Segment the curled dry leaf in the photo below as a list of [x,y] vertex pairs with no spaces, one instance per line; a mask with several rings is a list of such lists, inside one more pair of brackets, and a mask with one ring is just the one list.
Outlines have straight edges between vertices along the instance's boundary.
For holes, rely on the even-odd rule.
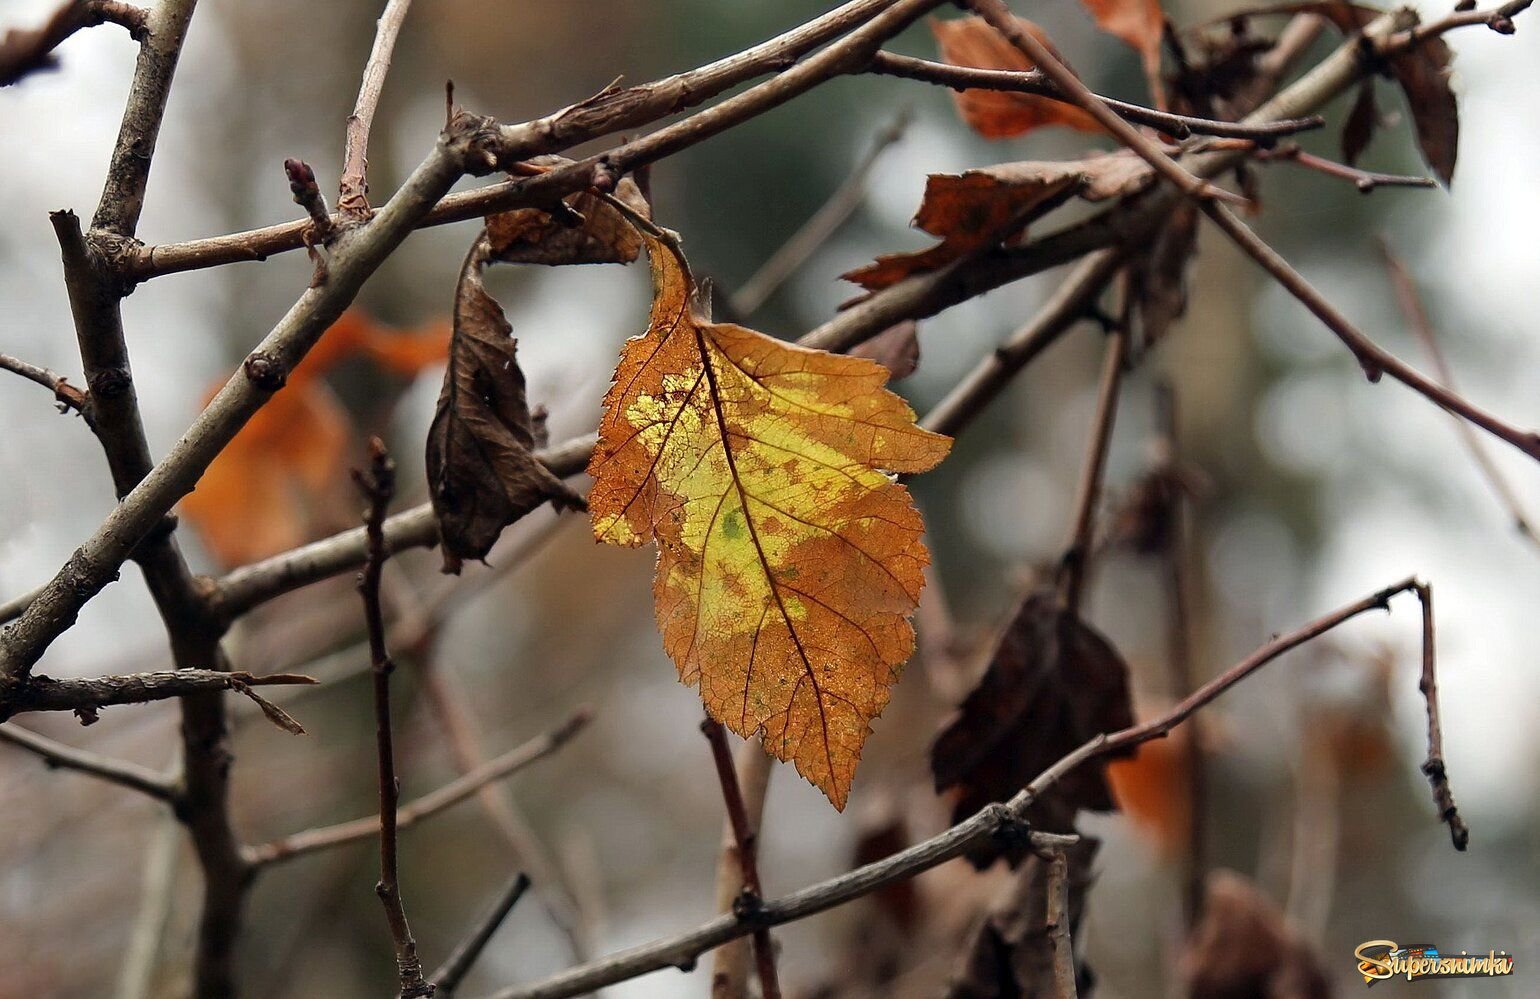
[[[953,95],[959,112],[969,126],[985,138],[1005,138],[1018,136],[1042,126],[1060,125],[1087,132],[1101,132],[1103,128],[1089,114],[1072,104],[1038,95],[981,89],[967,89]],[[937,40],[942,60],[952,65],[994,70],[1029,71],[1035,68],[1032,62],[1011,43],[979,16],[969,16],[948,20],[930,20],[930,27]],[[1038,26],[1025,19],[1017,18],[1023,27],[1051,49],[1047,37]]]
[[[1038,592],[1026,597],[998,642],[983,677],[936,740],[931,751],[931,767],[937,792],[954,792],[953,821],[960,821],[991,802],[1003,801],[1019,791],[1053,763],[1099,733],[1115,731],[1132,725],[1127,666],[1106,639],[1061,606],[1053,592]],[[1109,811],[1115,806],[1106,782],[1104,765],[1090,763],[1067,774],[1032,806],[1026,817],[1034,829],[1070,832],[1078,810]],[[986,866],[1001,854],[994,848],[969,855],[976,866]],[[1018,863],[1024,851],[1016,847],[1005,854]]]
[[1184,202],[1173,210],[1150,241],[1146,249],[1137,255],[1129,267],[1130,292],[1139,320],[1143,345],[1147,348],[1161,341],[1173,322],[1185,314],[1188,300],[1186,273],[1196,248],[1198,229],[1198,209],[1190,202]]
[[[498,262],[555,265],[602,263],[629,263],[637,260],[642,248],[641,236],[619,209],[599,196],[583,190],[569,196],[553,212],[529,206],[490,216],[485,220],[491,258]],[[626,176],[616,185],[614,196],[640,216],[650,218],[650,209],[635,181]],[[567,161],[552,155],[531,160],[534,166],[549,166]]]
[[1200,923],[1195,929],[1180,962],[1180,971],[1188,986],[1191,999],[1232,999],[1239,996],[1278,997],[1282,999],[1325,999],[1332,994],[1329,981],[1318,956],[1288,923],[1282,911],[1249,880],[1232,871],[1220,870],[1209,875]]
[[1374,77],[1366,77],[1361,83],[1354,103],[1341,133],[1341,146],[1344,163],[1354,167],[1372,139],[1375,130],[1379,122],[1379,117],[1375,99]]
[[955,174],[931,174],[913,225],[943,241],[927,250],[881,256],[873,263],[842,276],[870,291],[880,290],[914,274],[937,270],[976,251],[1023,235],[1028,224],[1074,195],[1094,202],[1137,192],[1147,185],[1154,173],[1147,163],[1129,151],[1070,161],[1039,161],[1012,163]]
[[443,385],[428,436],[426,464],[433,509],[438,520],[446,571],[457,572],[462,559],[483,559],[505,527],[550,499],[558,507],[581,509],[584,501],[534,457],[536,426],[526,399],[524,377],[516,358],[516,340],[500,306],[485,289],[483,274],[495,251],[485,231],[477,239],[463,265],[455,295],[453,339]]
[[797,347],[736,325],[711,323],[697,305],[697,290],[675,239],[648,236],[655,294],[648,331],[626,343],[609,392],[589,473],[596,479],[589,500],[596,539],[631,547],[654,539],[660,548],[654,591],[662,639],[684,683],[699,686],[707,712],[744,738],[759,737],[769,752],[788,762],[843,809],[864,742],[915,642],[911,622],[928,560],[921,519],[907,492],[887,472],[924,472],[946,456],[951,439],[919,429],[909,405],[883,387],[888,373],[876,362]]

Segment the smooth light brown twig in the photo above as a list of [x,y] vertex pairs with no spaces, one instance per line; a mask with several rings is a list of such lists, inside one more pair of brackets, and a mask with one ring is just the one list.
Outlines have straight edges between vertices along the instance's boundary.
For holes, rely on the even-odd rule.
[[0,716],[0,722],[20,713],[32,711],[69,711],[77,713],[87,725],[95,720],[97,711],[103,707],[155,701],[230,690],[242,693],[262,705],[269,718],[282,727],[298,730],[297,723],[257,695],[252,688],[270,685],[310,684],[316,682],[308,676],[292,674],[253,675],[249,673],[187,668],[177,670],[111,675],[102,677],[58,679],[42,675],[33,676],[8,688]]
[[376,732],[380,849],[380,876],[375,888],[383,906],[394,944],[401,999],[413,999],[433,995],[435,987],[424,979],[423,969],[404,909],[398,878],[397,833],[399,786],[395,770],[389,684],[394,665],[388,649],[380,595],[380,582],[387,555],[384,544],[382,525],[395,489],[395,467],[382,442],[376,437],[370,442],[371,464],[368,473],[355,471],[353,475],[368,505],[365,517],[369,554],[358,587],[363,601],[371,654]]
[[1238,245],[1341,339],[1358,360],[1367,378],[1373,383],[1386,374],[1424,396],[1442,408],[1463,418],[1540,461],[1540,434],[1519,429],[1481,409],[1451,390],[1436,383],[1375,344],[1314,288],[1280,255],[1258,236],[1226,206],[1207,201],[1203,206],[1205,213]]
[[1046,895],[1046,930],[1052,954],[1053,980],[1056,999],[1077,999],[1078,993],[1073,948],[1070,932],[1071,917],[1069,895],[1069,871],[1068,856],[1064,848],[1056,847],[1047,851]]
[[0,740],[38,755],[49,768],[67,769],[138,791],[162,802],[175,802],[177,795],[176,785],[163,774],[135,763],[113,759],[61,743],[16,725],[0,725]]
[[[985,89],[1036,95],[1067,102],[1064,92],[1040,70],[1018,71],[983,69],[949,64],[881,51],[874,56],[868,71],[947,87],[954,90]],[[1126,121],[1152,127],[1173,138],[1182,139],[1194,135],[1205,135],[1249,139],[1264,143],[1286,136],[1323,127],[1324,119],[1317,115],[1278,121],[1255,123],[1226,122],[1166,112],[1097,95],[1113,112]]]
[[1308,153],[1295,143],[1285,143],[1272,150],[1261,150],[1255,155],[1259,160],[1290,162],[1315,171],[1352,182],[1360,192],[1369,193],[1381,186],[1435,188],[1439,185],[1434,179],[1422,176],[1411,176],[1367,171]]
[[[1442,349],[1415,283],[1408,270],[1385,239],[1380,238],[1379,246],[1392,282],[1399,308],[1413,332],[1423,344],[1438,380],[1448,389],[1455,391],[1453,372]],[[1533,546],[1540,549],[1540,535],[1526,512],[1515,488],[1499,468],[1470,424],[1458,416],[1451,413],[1451,419],[1462,441],[1492,492],[1509,515],[1517,532]]]
[[478,917],[469,935],[458,944],[441,966],[429,977],[442,996],[452,995],[500,926],[531,885],[527,875],[519,873],[508,882],[487,910]]
[[1448,825],[1452,843],[1456,850],[1466,851],[1469,840],[1469,829],[1458,813],[1448,779],[1443,753],[1442,731],[1437,690],[1435,625],[1431,584],[1419,582],[1413,587],[1422,607],[1422,644],[1419,689],[1427,706],[1428,756],[1420,769],[1430,782],[1434,801],[1441,819]]
[[976,845],[1001,836],[1016,843],[1024,835],[1037,851],[1073,845],[1079,837],[1027,831],[1022,817],[1049,788],[1088,761],[1167,735],[1171,729],[1273,660],[1366,612],[1388,608],[1391,597],[1416,588],[1417,580],[1408,578],[1334,611],[1284,635],[1277,636],[1156,718],[1111,734],[1098,735],[1054,763],[1005,804],[993,804],[939,834],[871,864],[767,902],[748,915],[731,914],[718,917],[688,932],[641,945],[529,985],[501,989],[485,999],[566,999],[671,966],[689,971],[701,954],[759,928],[787,924],[830,909],[959,857]]
[[1106,462],[1116,418],[1117,405],[1127,365],[1129,335],[1128,331],[1133,303],[1131,298],[1124,302],[1119,327],[1108,334],[1099,386],[1097,406],[1087,443],[1070,536],[1060,563],[1059,594],[1061,602],[1071,614],[1078,614],[1094,542],[1096,515],[1102,494]]
[[412,0],[389,0],[378,20],[375,38],[362,78],[357,100],[347,123],[344,161],[340,180],[338,208],[346,216],[366,218],[370,211],[367,196],[367,153],[373,119],[391,62],[394,47]]
[[[733,831],[736,862],[741,874],[742,888],[731,909],[736,914],[752,913],[763,903],[763,891],[757,864],[757,832],[748,815],[724,726],[708,715],[700,726],[709,744],[722,793],[728,821]],[[774,944],[767,927],[758,927],[752,934],[754,956],[763,999],[780,999],[781,994],[775,961]],[[721,991],[715,979],[712,984],[714,995],[727,999],[746,999],[747,991],[742,982],[723,982]]]
[[51,391],[62,412],[73,411],[90,420],[89,400],[86,393],[68,384],[67,379],[48,369],[36,366],[7,354],[0,353],[0,369],[12,372]]
[[[478,768],[400,807],[396,813],[395,826],[399,832],[472,796],[483,785],[511,776],[560,749],[588,723],[592,716],[586,708],[576,712],[559,726],[489,761]],[[299,832],[269,843],[247,848],[243,854],[249,864],[258,867],[292,859],[302,855],[371,838],[379,833],[381,821],[377,814],[365,818]]]

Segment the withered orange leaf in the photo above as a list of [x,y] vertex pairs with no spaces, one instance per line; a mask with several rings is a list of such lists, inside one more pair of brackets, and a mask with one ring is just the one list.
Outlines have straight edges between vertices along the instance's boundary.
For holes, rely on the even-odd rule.
[[660,550],[653,594],[663,642],[685,684],[698,685],[708,713],[745,738],[756,736],[843,809],[865,740],[915,642],[911,623],[928,560],[921,519],[906,490],[886,473],[925,471],[946,456],[951,439],[919,429],[906,402],[883,387],[888,373],[876,362],[797,347],[736,325],[712,323],[702,310],[686,263],[674,237],[646,236],[655,289],[649,329],[624,345],[589,468],[595,482],[589,500],[595,537],[631,547],[654,539]]
[[[1000,638],[984,675],[931,747],[931,766],[937,792],[954,791],[954,822],[965,818],[991,802],[1005,801],[1064,755],[1099,733],[1116,731],[1132,724],[1126,664],[1104,637],[1064,609],[1051,591],[1029,594]],[[1102,764],[1083,765],[1061,779],[1029,810],[1027,820],[1035,829],[1069,832],[1078,810],[1108,811],[1114,808]],[[976,866],[986,866],[1001,854],[992,846],[969,854]],[[1006,854],[1017,863],[1024,852],[1015,848]]]
[[[286,386],[261,408],[210,466],[195,490],[181,501],[180,510],[196,528],[213,557],[224,566],[243,564],[281,552],[307,541],[320,530],[338,527],[345,513],[347,459],[354,437],[353,422],[323,380],[325,373],[352,357],[367,356],[382,366],[408,376],[444,359],[449,331],[440,323],[414,330],[396,330],[382,325],[357,308],[344,312],[288,378]],[[208,398],[223,384],[223,378],[209,389]]]
[[1010,163],[956,174],[929,175],[921,205],[912,224],[943,241],[925,250],[879,256],[875,262],[841,276],[873,292],[915,274],[934,271],[985,247],[1023,236],[1029,223],[1060,204],[1065,197],[1075,195],[1092,202],[1133,193],[1145,186],[1154,174],[1147,162],[1127,151],[1078,160]]
[[426,462],[431,501],[439,526],[446,571],[458,572],[461,560],[484,558],[505,527],[550,499],[558,507],[581,509],[584,501],[534,457],[536,429],[526,397],[524,376],[516,358],[516,342],[502,309],[484,287],[483,272],[495,251],[484,230],[466,257],[457,283],[449,361],[427,441]]
[[[1038,95],[983,89],[968,89],[953,95],[959,112],[969,126],[985,138],[1007,138],[1021,135],[1042,126],[1060,125],[1087,132],[1100,132],[1104,129],[1086,112],[1071,104]],[[969,16],[948,20],[932,19],[929,23],[938,44],[942,60],[952,65],[994,70],[1027,71],[1035,68],[1032,62],[1011,43],[979,16]],[[1043,44],[1049,45],[1047,37],[1038,26],[1022,18],[1016,19]]]

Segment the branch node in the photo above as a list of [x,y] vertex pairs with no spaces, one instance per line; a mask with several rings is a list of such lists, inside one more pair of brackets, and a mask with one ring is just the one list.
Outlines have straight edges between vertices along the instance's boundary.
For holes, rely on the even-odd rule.
[[247,377],[257,389],[269,393],[275,392],[284,387],[286,383],[287,372],[283,363],[271,355],[262,351],[256,351],[248,356],[242,366]]

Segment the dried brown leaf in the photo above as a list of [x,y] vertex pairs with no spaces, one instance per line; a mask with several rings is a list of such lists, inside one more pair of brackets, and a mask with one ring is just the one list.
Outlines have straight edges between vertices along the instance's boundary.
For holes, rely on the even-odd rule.
[[[554,212],[535,207],[522,207],[487,217],[486,227],[493,262],[554,265],[634,262],[644,246],[638,231],[615,206],[595,194],[584,191],[569,195]],[[614,196],[643,217],[650,217],[650,209],[635,181],[626,176],[617,184]],[[541,157],[532,162],[543,166],[547,160],[561,161],[556,157]]]
[[1232,871],[1220,870],[1209,875],[1201,920],[1193,932],[1180,963],[1180,972],[1188,984],[1190,999],[1326,999],[1333,993],[1319,957],[1288,923],[1282,911],[1249,880]]
[[[1037,95],[982,89],[968,89],[954,95],[959,112],[970,127],[986,138],[1009,138],[1047,125],[1061,125],[1085,132],[1099,132],[1104,130],[1090,115],[1072,104]],[[995,70],[1029,71],[1036,67],[1024,54],[979,16],[969,16],[950,20],[931,20],[930,27],[937,40],[942,60],[952,65]],[[1023,27],[1047,46],[1048,39],[1041,29],[1030,21],[1018,18]]]
[[1371,141],[1379,120],[1375,97],[1374,77],[1367,77],[1362,82],[1341,134],[1341,144],[1343,161],[1350,166],[1355,165]]
[[457,571],[461,559],[483,559],[505,527],[550,499],[558,507],[583,509],[584,501],[533,456],[537,431],[525,396],[525,380],[516,358],[516,340],[499,304],[485,289],[483,273],[493,250],[484,233],[466,257],[456,290],[453,337],[443,385],[427,441],[427,470],[433,506],[439,524],[446,571]]
[[881,256],[873,263],[842,276],[873,292],[916,274],[934,271],[979,250],[1024,235],[1026,226],[1073,194],[1092,202],[1134,193],[1144,187],[1154,174],[1147,163],[1129,151],[1070,161],[1037,161],[1010,163],[953,175],[931,174],[913,225],[943,241],[922,251]]
[[[1127,668],[1111,643],[1060,605],[1052,591],[1028,595],[998,642],[986,672],[931,748],[931,765],[937,792],[954,791],[954,822],[992,802],[1003,801],[1028,784],[1045,769],[1095,735],[1132,725]],[[1078,810],[1111,811],[1115,806],[1106,781],[1104,766],[1092,763],[1068,773],[1028,811],[1027,820],[1037,830],[1070,831]],[[1000,854],[991,850],[969,855],[976,865],[985,866]],[[1020,850],[1006,854],[1018,862]]]

